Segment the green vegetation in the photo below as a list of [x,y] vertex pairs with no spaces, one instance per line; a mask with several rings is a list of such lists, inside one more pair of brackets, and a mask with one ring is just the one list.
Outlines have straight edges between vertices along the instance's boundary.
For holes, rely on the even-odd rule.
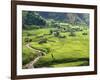
[[[43,13],[46,14],[45,12],[40,12],[42,13],[36,12],[30,12],[24,11],[23,15],[24,17],[23,19],[25,23],[23,23],[23,31],[22,35],[23,39],[23,48],[22,52],[23,66],[33,60],[35,60],[36,57],[41,56],[41,57],[34,65],[35,68],[46,67],[65,67],[72,66],[70,67],[79,66],[88,66],[89,64],[89,27],[86,25],[88,22],[84,25],[82,24],[76,24],[75,20],[71,21],[70,23],[63,21],[62,22],[62,18],[57,21],[54,19],[56,19],[55,16],[53,20],[51,20],[50,16],[48,19],[48,16],[45,16],[45,19]],[[76,13],[74,16],[76,17]],[[50,13],[49,13],[50,15],[52,14]],[[58,14],[61,15],[61,13]],[[29,21],[29,22],[27,21],[28,19]],[[29,46],[26,45],[30,44],[29,45]],[[26,16],[24,15],[27,14]],[[36,22],[33,21],[35,20]],[[26,22],[25,20],[26,18]],[[70,18],[69,20],[71,20]],[[32,19],[32,23],[31,21]],[[72,14],[71,15],[72,17]],[[27,16],[29,17],[26,17]],[[26,26],[28,27],[25,27]]]
[[25,46],[23,46],[23,56],[22,54],[23,59],[22,57],[23,65],[24,65],[28,63],[32,60],[36,58],[37,56],[35,52],[34,50],[34,52],[29,49]]

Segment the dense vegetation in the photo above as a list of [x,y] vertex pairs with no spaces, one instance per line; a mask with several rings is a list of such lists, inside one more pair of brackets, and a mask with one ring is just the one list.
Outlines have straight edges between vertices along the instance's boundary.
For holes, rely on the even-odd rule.
[[[78,13],[62,13],[44,12],[43,12],[25,11],[22,12],[23,34],[22,33],[23,41],[23,58],[22,56],[23,62],[23,66],[31,61],[36,59],[38,56],[42,56],[41,57],[34,65],[34,67],[38,68],[41,67],[59,67],[76,66],[88,66],[89,64],[89,16],[88,14]],[[28,44],[29,44],[29,46],[25,46]]]

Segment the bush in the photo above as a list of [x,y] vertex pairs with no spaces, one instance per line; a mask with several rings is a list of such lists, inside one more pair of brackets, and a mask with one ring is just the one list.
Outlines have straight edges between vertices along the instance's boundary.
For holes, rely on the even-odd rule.
[[44,48],[42,49],[38,49],[41,51],[46,53],[46,54],[50,52],[50,48]]
[[82,29],[78,28],[72,28],[73,31],[84,31]]
[[50,52],[50,48],[44,48],[46,53],[49,53]]
[[65,32],[70,32],[71,30],[70,29],[66,29]]
[[75,32],[71,31],[69,35],[70,36],[76,36]]
[[80,31],[83,31],[83,29],[80,29]]
[[42,35],[40,36],[36,36],[36,38],[43,38],[45,36]]
[[82,35],[86,35],[88,34],[84,32],[83,34],[82,32]]
[[25,38],[24,41],[27,42],[32,42],[32,39],[30,38]]
[[59,36],[59,38],[65,38],[66,36],[64,34],[63,36]]
[[47,43],[47,39],[45,38],[40,40],[39,40],[38,44],[40,44]]
[[57,37],[61,34],[57,31],[56,31],[52,33],[55,35],[53,36]]
[[50,29],[50,36],[53,32],[52,29],[51,31]]
[[33,34],[27,33],[27,36],[31,36]]
[[40,27],[41,26],[31,25],[24,25],[24,29],[28,30],[35,29],[39,29]]

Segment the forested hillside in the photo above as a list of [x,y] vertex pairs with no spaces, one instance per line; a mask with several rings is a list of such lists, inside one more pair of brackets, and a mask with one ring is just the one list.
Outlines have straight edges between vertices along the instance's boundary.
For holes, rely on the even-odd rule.
[[74,25],[78,25],[76,24],[81,25],[85,25],[89,26],[89,14],[79,13],[62,13],[58,12],[60,13],[56,12],[41,12],[27,11],[23,11],[22,14],[23,14],[22,19],[23,23],[22,21],[23,25],[23,27],[26,28],[28,24],[29,25],[37,25],[37,27],[40,26],[44,26],[44,28],[46,24],[54,22],[54,21],[59,22],[69,23]]
[[79,13],[60,13],[56,12],[58,13],[52,12],[44,12],[46,13],[41,12],[37,12],[39,15],[46,19],[53,19],[57,21],[71,23],[76,24],[80,24],[78,23],[82,24],[85,23],[83,24],[89,25],[89,14]]

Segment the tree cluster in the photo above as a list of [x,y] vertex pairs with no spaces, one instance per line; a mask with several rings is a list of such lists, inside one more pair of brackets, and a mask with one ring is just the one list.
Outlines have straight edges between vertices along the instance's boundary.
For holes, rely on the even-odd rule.
[[46,24],[46,20],[43,18],[37,13],[33,11],[23,11],[22,14],[22,22],[23,28],[27,28],[24,26],[28,25],[29,26],[33,25],[40,26],[45,26]]

